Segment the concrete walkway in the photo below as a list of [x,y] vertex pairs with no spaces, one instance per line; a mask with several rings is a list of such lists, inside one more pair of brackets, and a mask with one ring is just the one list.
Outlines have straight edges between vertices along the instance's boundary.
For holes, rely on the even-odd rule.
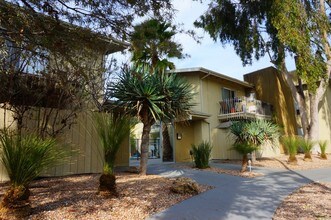
[[[216,187],[215,188],[186,200],[167,209],[149,218],[153,220],[167,219],[172,220],[180,219],[195,220],[205,220],[209,219],[216,220],[231,219],[235,220],[246,219],[272,219],[274,213],[277,208],[285,197],[299,187],[312,181],[331,182],[331,168],[305,171],[295,171],[257,168],[253,171],[265,174],[264,176],[253,178],[243,178],[241,177],[215,173],[207,171],[201,171],[190,169],[179,169],[172,165],[149,165],[148,172],[152,174],[158,174],[167,177],[174,177],[183,176],[192,178],[201,184],[205,184]],[[240,169],[239,165],[211,163],[212,166],[229,169]]]

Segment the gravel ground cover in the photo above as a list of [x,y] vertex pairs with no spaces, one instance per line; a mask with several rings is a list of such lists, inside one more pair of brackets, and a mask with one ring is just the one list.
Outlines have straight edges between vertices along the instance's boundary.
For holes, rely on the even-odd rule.
[[[97,194],[98,181],[99,175],[95,174],[85,175],[78,175],[56,178],[47,178],[34,181],[31,186],[31,195],[30,199],[32,208],[32,214],[26,219],[37,220],[45,220],[49,219],[56,220],[74,219],[87,220],[91,220],[98,219],[102,220],[125,219],[132,219],[136,220],[143,219],[150,215],[165,209],[177,203],[193,196],[194,195],[183,195],[172,193],[170,187],[173,181],[169,179],[154,175],[141,176],[136,174],[124,173],[117,174],[117,181],[118,197]],[[1,184],[0,193],[0,197],[4,194],[7,184]],[[200,193],[209,189],[210,187],[200,185]],[[2,216],[2,219],[15,219],[13,216]]]
[[[296,170],[304,170],[321,168],[326,167],[331,167],[331,155],[329,154],[327,155],[329,159],[325,160],[321,159],[319,155],[312,155],[312,161],[305,161],[303,160],[304,156],[304,154],[299,154],[295,157],[297,157],[298,163],[297,165],[290,164],[287,162],[288,158],[288,155],[282,155],[272,158],[261,158],[257,160],[254,164],[254,166],[264,167],[271,168],[287,169]],[[241,164],[241,160],[215,160],[215,162],[222,163],[226,163]]]
[[[193,163],[189,163],[184,164],[175,164],[172,166],[176,168],[187,169],[193,169],[203,171],[208,171],[223,174],[231,175],[235,176],[239,176],[248,178],[252,178],[260,176],[263,176],[263,174],[256,172],[240,172],[240,169],[236,170],[224,169],[217,167],[212,166],[208,168],[202,169],[195,168]],[[235,163],[237,162],[236,160]],[[241,165],[241,160],[240,163]]]
[[273,218],[275,220],[280,220],[297,219],[304,220],[323,219],[327,220],[331,219],[331,183],[312,183],[307,185],[300,188],[287,197],[277,209]]

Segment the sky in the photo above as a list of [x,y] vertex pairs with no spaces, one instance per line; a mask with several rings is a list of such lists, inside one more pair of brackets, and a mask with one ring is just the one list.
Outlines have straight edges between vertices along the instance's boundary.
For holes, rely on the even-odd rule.
[[[188,68],[202,67],[243,81],[243,75],[251,72],[271,66],[270,60],[268,56],[263,57],[258,60],[253,59],[252,65],[247,65],[244,67],[239,57],[235,52],[233,46],[229,44],[223,45],[219,42],[215,42],[201,29],[194,28],[193,23],[196,20],[207,10],[208,5],[205,0],[203,4],[200,1],[186,0],[173,0],[172,2],[174,7],[177,11],[175,19],[175,23],[183,23],[185,31],[193,29],[198,35],[203,37],[200,44],[196,42],[189,36],[185,34],[177,34],[174,39],[183,46],[183,53],[187,54],[191,57],[181,60],[176,59],[172,61],[177,69]],[[128,62],[130,59],[130,55],[123,55],[116,53],[115,57],[118,59],[119,63],[124,62]],[[288,71],[294,70],[295,68],[294,64],[291,59],[286,59]]]
[[[224,46],[219,42],[215,43],[202,29],[195,29],[198,34],[204,36],[200,44],[198,44],[188,36],[182,34],[176,37],[176,41],[182,44],[185,53],[189,54],[191,56],[183,60],[173,60],[177,69],[186,68],[201,67],[229,76],[243,81],[243,75],[272,65],[268,56],[261,58],[259,61],[253,60],[253,64],[243,67],[241,60],[236,54],[233,48],[230,44]],[[184,29],[193,29],[193,22],[201,15],[205,12],[208,7],[206,3],[202,5],[199,1],[185,0],[174,0],[173,2],[174,8],[178,10],[175,22],[184,23]],[[288,66],[289,70],[293,70],[294,66],[291,62]]]

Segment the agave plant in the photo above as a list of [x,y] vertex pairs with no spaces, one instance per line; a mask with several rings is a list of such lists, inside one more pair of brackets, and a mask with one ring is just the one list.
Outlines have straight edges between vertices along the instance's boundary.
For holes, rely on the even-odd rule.
[[329,141],[324,140],[326,141],[320,141],[319,144],[321,151],[321,159],[327,159],[326,150],[328,142]]
[[0,133],[1,160],[8,174],[10,181],[10,186],[3,198],[2,203],[2,207],[11,208],[22,202],[27,202],[30,195],[29,186],[32,180],[39,176],[42,171],[54,165],[65,158],[68,154],[64,150],[59,148],[55,139],[51,138],[43,139],[35,135],[29,135],[21,136],[10,132],[5,130]]
[[209,167],[209,161],[211,154],[212,147],[209,142],[202,142],[197,146],[193,144],[192,145],[192,153],[196,167],[200,169],[204,169]]
[[96,128],[99,139],[104,152],[104,162],[103,173],[99,180],[99,191],[108,191],[112,193],[116,194],[116,179],[114,173],[114,166],[117,153],[121,145],[125,139],[129,137],[131,125],[131,121],[129,117],[124,115],[118,115],[103,113],[96,113],[95,116]]

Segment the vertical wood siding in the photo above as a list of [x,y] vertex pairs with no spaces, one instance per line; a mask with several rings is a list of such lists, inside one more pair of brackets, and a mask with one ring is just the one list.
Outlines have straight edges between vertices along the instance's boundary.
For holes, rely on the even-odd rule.
[[[94,173],[98,173],[102,172],[103,162],[103,151],[100,145],[93,123],[93,119],[89,113],[78,113],[76,123],[69,128],[65,129],[58,137],[58,139],[71,153],[67,160],[64,161],[55,167],[47,170],[42,173],[42,176],[61,176],[75,174]],[[121,146],[117,156],[116,163],[117,166],[129,166],[129,135],[128,137]],[[2,129],[5,121],[8,124],[13,121],[12,115],[7,113],[6,120],[3,118],[4,110],[0,108],[0,125]],[[0,181],[4,181],[8,179],[5,171],[2,165],[0,165]],[[38,121],[34,120],[27,122],[27,129],[34,125]]]

